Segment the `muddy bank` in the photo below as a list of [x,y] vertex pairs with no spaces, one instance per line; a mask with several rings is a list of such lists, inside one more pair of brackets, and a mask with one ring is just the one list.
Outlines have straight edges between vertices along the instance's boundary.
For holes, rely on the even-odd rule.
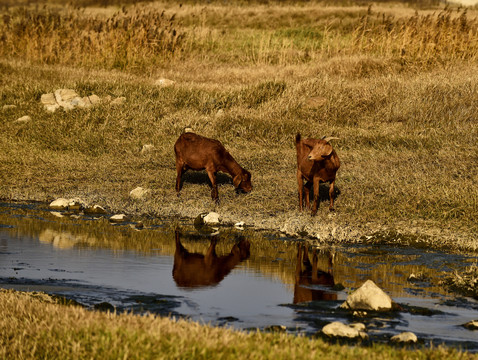
[[[121,213],[125,214],[132,219],[140,219],[146,217],[196,219],[199,215],[213,211],[220,214],[222,225],[231,226],[239,222],[243,222],[245,226],[258,230],[276,231],[291,237],[299,237],[316,244],[351,243],[378,243],[410,246],[453,251],[474,252],[478,251],[478,234],[470,230],[454,228],[447,223],[411,220],[410,221],[380,222],[373,219],[354,218],[341,213],[340,208],[334,212],[328,212],[323,205],[316,216],[310,216],[309,212],[300,212],[295,209],[287,212],[270,212],[252,213],[240,206],[236,209],[232,206],[217,205],[208,199],[199,201],[188,200],[185,204],[181,203],[181,199],[166,204],[154,197],[145,201],[120,201],[109,199],[103,196],[92,196],[84,195],[79,197],[84,205],[91,206],[97,204],[104,207],[111,215]],[[14,202],[39,202],[46,208],[55,198],[51,196],[41,196],[33,199],[13,199]],[[12,203],[12,198],[4,200]]]

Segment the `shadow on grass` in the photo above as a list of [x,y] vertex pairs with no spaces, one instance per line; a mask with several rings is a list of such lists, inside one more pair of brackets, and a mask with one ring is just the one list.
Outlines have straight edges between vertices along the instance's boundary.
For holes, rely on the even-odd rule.
[[[325,202],[329,203],[329,191],[330,185],[327,183],[320,183],[319,188],[319,203]],[[336,184],[334,193],[334,198],[336,201],[341,193],[340,189],[339,189]],[[309,194],[309,198],[311,205],[313,202],[313,187],[312,187]]]
[[[208,175],[206,171],[193,171],[189,170],[182,175],[182,181],[183,185],[187,183],[192,184],[207,184],[211,187],[211,183],[209,179]],[[216,175],[216,179],[217,185],[232,184],[232,179],[229,175],[219,172]]]

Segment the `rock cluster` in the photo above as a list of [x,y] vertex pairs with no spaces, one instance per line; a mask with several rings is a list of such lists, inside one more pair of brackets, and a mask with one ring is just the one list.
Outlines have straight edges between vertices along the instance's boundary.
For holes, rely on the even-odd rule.
[[125,97],[112,98],[108,96],[102,99],[98,96],[94,94],[84,97],[80,97],[73,89],[58,89],[51,93],[46,93],[41,96],[41,102],[46,110],[50,112],[54,112],[58,109],[61,108],[65,110],[71,110],[77,107],[80,108],[90,108],[101,103],[108,103],[111,105],[120,105],[127,101]]

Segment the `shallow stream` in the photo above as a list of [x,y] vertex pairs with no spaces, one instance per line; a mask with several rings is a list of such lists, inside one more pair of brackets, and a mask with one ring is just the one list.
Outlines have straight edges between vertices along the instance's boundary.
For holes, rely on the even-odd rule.
[[[387,341],[392,336],[404,331],[413,331],[423,346],[443,344],[478,352],[478,333],[461,326],[468,321],[478,319],[478,302],[473,299],[450,294],[438,284],[445,273],[461,269],[478,261],[477,255],[451,254],[427,249],[377,244],[315,246],[320,279],[311,283],[307,267],[297,267],[298,247],[303,244],[309,249],[309,258],[312,263],[314,247],[302,240],[284,237],[277,233],[221,227],[216,235],[211,235],[206,229],[195,227],[190,220],[142,218],[143,228],[136,222],[110,223],[106,215],[97,217],[74,213],[50,211],[44,204],[24,204],[0,203],[0,287],[28,291],[41,291],[66,297],[93,309],[142,312],[190,318],[199,322],[242,329],[258,328],[264,330],[285,328],[287,332],[314,335],[327,323],[338,320],[347,323],[358,321],[366,324],[370,342]],[[350,292],[360,286],[366,279],[371,279],[386,292],[401,306],[401,310],[358,317],[338,308]]]

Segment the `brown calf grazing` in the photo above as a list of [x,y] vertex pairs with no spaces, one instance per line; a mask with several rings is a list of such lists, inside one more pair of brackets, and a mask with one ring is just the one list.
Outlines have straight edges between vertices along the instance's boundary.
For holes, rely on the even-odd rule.
[[229,254],[217,257],[215,249],[217,241],[215,236],[211,237],[210,245],[205,255],[197,253],[191,253],[181,244],[179,232],[176,230],[176,248],[174,257],[173,274],[173,278],[178,286],[186,288],[212,286],[216,285],[226,277],[230,273],[232,269],[242,261],[247,259],[250,255],[250,244],[248,240],[243,239],[233,246]]
[[252,188],[250,172],[241,167],[219,141],[201,136],[191,132],[185,132],[179,137],[174,146],[176,158],[177,179],[176,180],[176,189],[178,196],[182,186],[181,178],[183,173],[189,169],[196,170],[206,170],[212,185],[212,190],[211,195],[213,200],[219,202],[216,178],[216,172],[221,171],[230,174],[233,179],[233,183],[237,190],[241,190],[245,192],[250,192]]
[[[296,136],[297,166],[297,175],[299,198],[299,210],[303,210],[304,189],[305,195],[306,208],[310,209],[309,196],[310,189],[313,185],[314,200],[313,201],[312,216],[317,213],[319,198],[319,182],[330,182],[329,196],[330,200],[329,210],[333,210],[336,173],[340,166],[340,161],[337,154],[328,141],[337,138],[331,137],[325,137],[321,139],[316,139],[310,138],[302,140],[299,132]],[[306,182],[304,187],[304,178]]]
[[334,280],[332,267],[333,265],[333,256],[329,253],[328,262],[328,267],[327,271],[318,270],[318,262],[317,249],[314,248],[312,265],[309,259],[308,248],[305,244],[298,244],[297,256],[296,275],[294,290],[294,296],[293,303],[295,304],[312,301],[329,300],[337,300],[337,295],[335,292],[324,289],[315,289],[310,286],[318,285],[332,288],[335,285]]

